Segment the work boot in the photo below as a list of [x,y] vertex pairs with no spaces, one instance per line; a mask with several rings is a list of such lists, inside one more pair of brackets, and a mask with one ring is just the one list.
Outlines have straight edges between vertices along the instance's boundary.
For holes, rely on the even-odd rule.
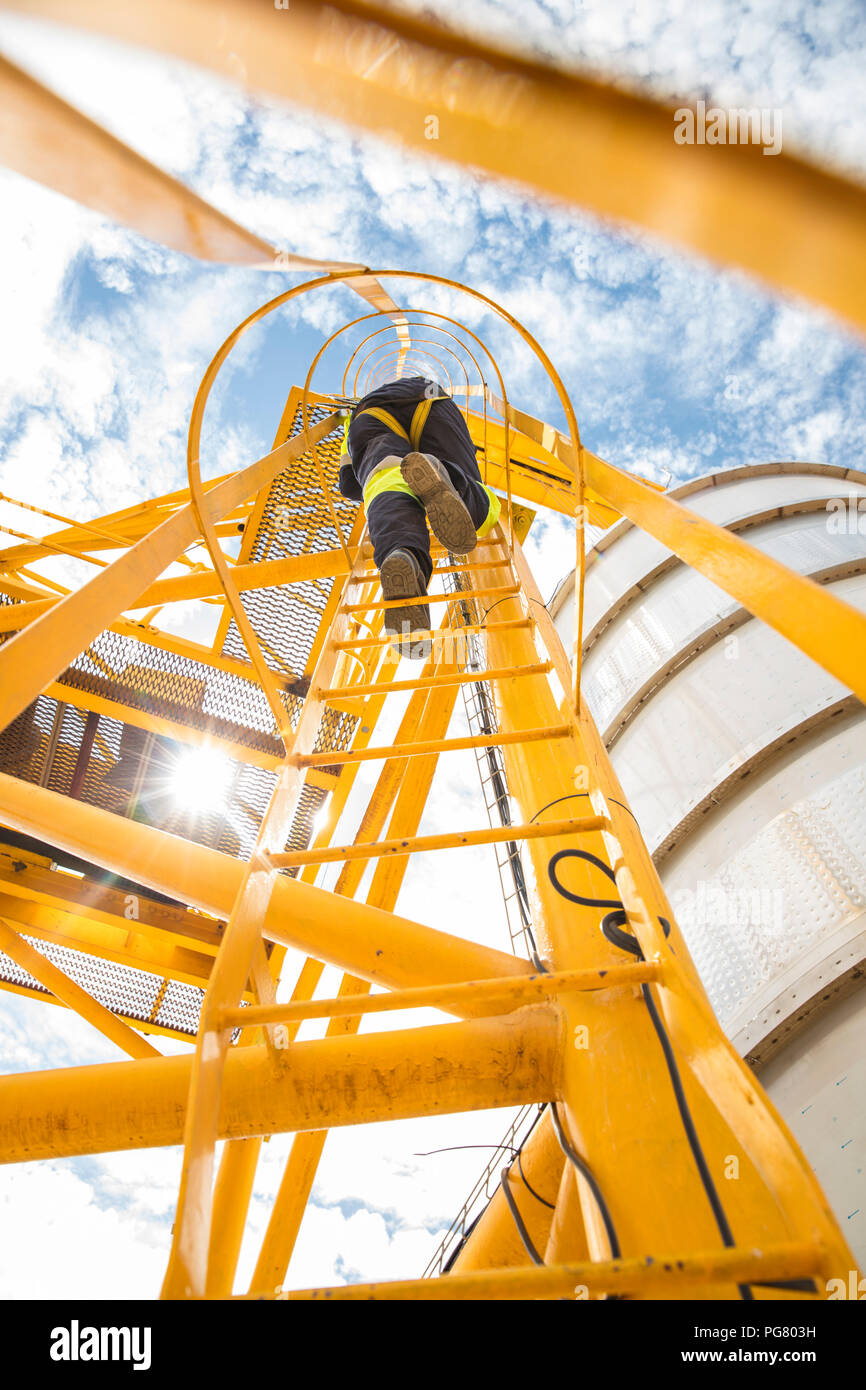
[[[430,608],[426,603],[415,606],[384,609],[384,630],[396,636],[392,646],[403,656],[413,660],[426,659],[432,647],[431,639],[412,641],[411,633],[430,629]],[[411,551],[397,548],[389,553],[380,567],[380,578],[383,597],[386,601],[426,595],[426,586],[420,566]]]
[[454,487],[444,465],[434,456],[418,452],[412,452],[405,456],[400,465],[402,477],[425,508],[432,533],[448,552],[461,555],[471,553],[477,542],[476,529],[467,508]]

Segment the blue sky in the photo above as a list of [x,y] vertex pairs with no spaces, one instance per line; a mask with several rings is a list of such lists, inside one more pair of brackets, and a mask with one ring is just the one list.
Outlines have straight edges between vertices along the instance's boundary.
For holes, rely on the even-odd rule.
[[[0,49],[246,226],[287,250],[452,276],[497,299],[536,334],[567,383],[586,445],[616,464],[671,482],[741,464],[794,458],[862,468],[866,433],[866,353],[862,339],[817,307],[776,295],[743,273],[714,267],[642,235],[367,138],[233,86],[189,66],[0,13]],[[0,171],[3,333],[0,343],[0,486],[7,494],[83,518],[183,485],[187,418],[201,374],[222,338],[253,308],[300,277],[193,263],[10,173]],[[678,102],[703,96],[723,105],[761,104],[783,112],[785,146],[866,178],[866,11],[861,3],[653,3],[649,0],[472,0],[424,0],[427,12]],[[171,1150],[0,1172],[0,1201],[11,1227],[42,1232],[31,1262],[0,1271],[0,1296],[68,1292],[83,1231],[93,1252],[83,1292],[154,1295],[162,1271],[177,1181],[177,1154]],[[418,1163],[413,1152],[432,1146],[429,1121],[404,1129],[333,1137],[299,1249],[299,1280],[396,1275],[424,1267],[436,1223],[446,1225],[480,1165],[478,1154]],[[306,298],[249,335],[214,396],[205,434],[205,473],[238,467],[269,448],[287,389],[302,378],[323,337],[365,308],[351,292],[339,287]],[[4,1070],[113,1059],[115,1054],[66,1013],[0,996],[0,1065]],[[464,318],[500,356],[512,400],[537,415],[559,422],[553,394],[528,353],[499,323],[449,292],[393,280],[387,286],[399,302]],[[573,563],[573,542],[563,521],[539,516],[529,550],[545,595]],[[407,914],[436,922],[471,861],[464,859],[437,884],[425,868],[407,882]],[[467,1137],[467,1121],[439,1121],[434,1144],[495,1139],[505,1122],[491,1115]],[[475,768],[463,763],[449,773],[439,805],[470,825],[465,792]],[[287,1144],[275,1139],[266,1151],[256,1209],[259,1227]],[[79,582],[87,567],[54,561],[43,570]],[[3,506],[0,519],[26,530],[37,522]],[[195,616],[182,611],[175,621],[194,633]]]

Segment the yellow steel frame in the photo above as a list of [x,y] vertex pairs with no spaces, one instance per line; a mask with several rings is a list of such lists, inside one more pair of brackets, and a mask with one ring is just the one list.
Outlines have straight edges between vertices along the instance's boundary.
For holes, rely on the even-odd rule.
[[[595,1297],[623,1287],[635,1296],[733,1297],[737,1282],[822,1276],[852,1264],[850,1254],[794,1141],[718,1028],[585,703],[575,700],[572,670],[516,540],[499,527],[469,564],[448,563],[487,647],[484,671],[460,671],[461,626],[453,600],[431,596],[446,618],[423,672],[395,681],[393,659],[377,628],[383,608],[361,530],[327,558],[338,596],[321,625],[310,687],[297,728],[289,725],[213,529],[215,492],[236,502],[240,487],[202,489],[194,462],[213,367],[197,400],[190,437],[190,505],[172,513],[203,533],[232,612],[245,624],[251,662],[280,714],[286,751],[254,853],[246,865],[142,826],[80,804],[71,816],[58,794],[0,776],[0,812],[7,824],[172,895],[227,922],[216,934],[203,918],[196,940],[161,957],[171,978],[207,979],[196,1053],[188,1061],[135,1054],[135,1032],[51,968],[0,918],[0,943],[53,992],[137,1058],[127,1065],[0,1080],[0,1152],[8,1162],[22,1156],[21,1087],[28,1089],[27,1154],[36,1156],[184,1141],[183,1177],[164,1297],[225,1297],[231,1292],[260,1138],[283,1129],[298,1130],[254,1274],[252,1292],[267,1297],[282,1287],[328,1128],[347,1123],[530,1101],[551,1102],[570,1146],[586,1160],[613,1213],[607,1221],[585,1172],[546,1159],[541,1169],[559,1188],[551,1217],[532,1223],[550,1268],[518,1278],[512,1267],[528,1257],[503,1235],[508,1214],[492,1204],[436,1297],[557,1296],[578,1267]],[[523,844],[534,868],[535,926],[546,971],[396,917],[398,891],[411,854],[506,839]],[[418,836],[418,827],[440,753],[484,743],[501,747],[523,825]],[[142,585],[126,575],[122,554],[113,613],[99,598],[100,575],[35,618],[0,650],[0,661],[18,681],[8,707],[16,715],[74,646],[87,642]],[[362,762],[385,762],[353,845],[328,845],[338,820],[338,805],[314,848],[286,853],[282,845],[306,775],[334,763],[349,771],[341,799]],[[641,990],[653,987],[698,1128],[711,1155],[738,1153],[743,1169],[730,1217],[737,1244],[726,1256],[708,1254],[719,1234],[674,1105],[664,1055],[654,1044]],[[592,911],[563,902],[546,875],[552,853],[576,840],[609,866],[643,960],[627,960],[597,933]],[[716,572],[719,554],[691,546],[691,514],[599,461],[595,483],[602,501],[659,530],[706,572]],[[495,692],[499,733],[465,738],[446,737],[456,694],[468,680],[487,680]],[[347,753],[313,751],[324,703],[342,698],[347,707],[365,708],[364,733]],[[349,1042],[363,1016],[423,1005],[467,1019],[442,1028],[368,1034]],[[289,1004],[278,1004],[260,946],[266,940],[310,952]],[[777,618],[762,583],[765,558],[722,530],[721,545],[743,547],[749,564],[726,582],[757,614]],[[260,496],[278,469],[335,427],[333,414],[239,475]],[[674,1230],[688,1280],[650,1280],[623,1255],[664,1251]],[[289,867],[311,874],[327,862],[340,862],[344,909],[336,921],[323,891],[279,873]],[[412,695],[394,743],[378,748],[370,742],[377,712],[393,694]],[[588,815],[534,819],[540,805],[573,795],[575,769],[587,769]],[[160,545],[165,522],[134,543],[150,584],[169,555]],[[34,672],[14,654],[39,623],[57,651]],[[806,652],[828,665],[825,643],[801,618],[777,622]],[[337,999],[312,998],[326,960],[347,971]],[[641,1121],[616,1079],[637,1068],[646,1107]],[[299,1022],[314,1016],[331,1020],[322,1042],[297,1043]],[[22,926],[35,903],[52,885],[17,885]],[[376,1297],[424,1297],[429,1284],[374,1289]],[[551,453],[570,461],[568,442],[535,422]],[[365,905],[351,903],[370,859],[378,862]],[[592,872],[582,860],[570,890],[592,898]],[[216,1175],[213,1148],[220,1137],[231,1139]],[[96,587],[97,622],[79,597]],[[76,618],[75,642],[58,620],[65,610]],[[585,1028],[595,1042],[578,1053],[572,1040]],[[486,624],[479,601],[494,599],[497,617]],[[822,613],[861,631],[862,617]],[[216,355],[219,367],[240,335],[243,324]],[[247,566],[270,580],[268,565]]]
[[[844,1279],[855,1262],[806,1161],[780,1118],[717,1024],[579,685],[586,525],[627,516],[866,700],[866,618],[830,593],[583,448],[572,403],[547,354],[524,326],[487,296],[443,277],[330,262],[324,275],[275,296],[230,333],[206,371],[191,415],[187,489],[84,523],[45,512],[64,527],[0,553],[1,632],[0,729],[46,695],[154,733],[196,741],[194,730],[117,702],[72,691],[60,677],[106,629],[258,683],[283,752],[262,756],[224,739],[234,758],[274,770],[277,783],[245,862],[0,771],[2,825],[188,906],[145,905],[130,925],[117,891],[76,880],[39,852],[0,849],[0,950],[129,1055],[129,1062],[0,1077],[0,1161],[184,1143],[181,1184],[164,1297],[194,1299],[230,1296],[262,1137],[284,1131],[295,1135],[247,1297],[418,1299],[609,1297],[773,1297],[772,1281]],[[866,219],[862,197],[841,181],[780,156],[767,194],[757,188],[751,155],[728,150],[719,192],[708,183],[705,151],[691,159],[693,214],[672,224],[663,187],[683,188],[663,110],[354,0],[292,0],[293,65],[269,52],[259,10],[227,0],[224,24],[245,23],[252,80],[327,109],[338,93],[352,119],[375,128],[445,98],[454,120],[439,152],[510,174],[519,163],[533,185],[639,221],[762,272],[864,321],[858,233]],[[480,380],[466,383],[466,420],[483,453],[484,476],[507,495],[502,520],[468,563],[434,551],[459,591],[430,595],[436,627],[429,661],[409,679],[399,679],[361,516],[347,535],[334,506],[320,451],[338,427],[341,398],[312,391],[312,377],[330,337],[289,399],[271,453],[236,473],[204,484],[198,461],[203,415],[214,380],[242,334],[296,296],[346,283],[394,325],[398,376],[419,337],[381,282],[395,276],[464,293],[519,335],[550,378],[569,426],[566,435],[510,404],[500,368],[481,338],[456,319],[415,309],[449,324]],[[549,1107],[525,1149],[525,1172],[506,1177],[446,1278],[285,1294],[283,1285],[328,1129],[338,1126],[531,1102]],[[228,220],[11,65],[0,63],[0,85],[39,136],[29,151],[7,138],[10,162],[141,226],[186,252],[254,264],[274,264],[275,250]],[[538,955],[529,962],[398,915],[398,896],[411,855],[502,840],[522,844],[530,874]],[[194,1051],[167,1058],[141,1035],[161,1025],[118,1018],[22,937],[22,933],[206,988]],[[483,746],[500,748],[521,821],[502,830],[418,834],[440,755]],[[241,603],[241,593],[322,578],[333,586],[307,661],[308,691],[294,720],[284,698],[290,682]],[[251,539],[271,486],[304,456],[312,462],[339,545],[325,553],[252,562]],[[577,600],[573,665],[548,615],[518,540],[516,497],[575,517]],[[205,5],[193,0],[124,8],[83,0],[62,15],[214,63]],[[213,650],[169,637],[148,624],[160,606],[193,598],[224,606]],[[448,737],[460,685],[482,681],[493,691],[496,733]],[[308,785],[331,790],[324,821],[307,849],[286,850],[294,815]],[[383,763],[352,844],[332,843],[357,774],[372,760]],[[95,562],[98,572],[73,593],[26,568],[59,551]],[[434,1026],[359,1033],[362,1018],[425,1005],[452,1017]],[[326,706],[360,716],[349,748],[316,748]],[[602,936],[593,902],[614,880],[626,935]],[[523,1236],[512,1218],[513,1194],[528,1175],[550,1202],[527,1212]],[[718,210],[747,196],[769,235],[736,236],[737,221]],[[114,172],[116,191],[93,195],[75,163],[95,157]],[[370,741],[388,700],[410,694],[393,742]],[[566,893],[552,876],[552,857],[577,843],[593,857],[572,861]],[[288,1003],[276,998],[287,950],[305,956]],[[326,964],[345,972],[336,998],[314,998]],[[246,644],[246,662],[219,655],[230,620]],[[720,1205],[715,1180],[733,1153],[741,1176]],[[586,157],[563,165],[553,133],[568,130]],[[802,256],[820,237],[809,217],[823,199],[825,257]],[[247,530],[237,563],[220,546],[242,518]],[[484,642],[485,669],[465,668],[469,632]],[[76,156],[58,166],[50,142],[65,127]],[[325,1038],[297,1042],[302,1020],[327,1018]],[[323,863],[342,865],[333,892],[315,884]],[[468,339],[487,356],[501,394],[492,393]],[[589,803],[543,819],[544,808],[578,799]],[[369,862],[375,865],[364,901],[357,900]],[[611,192],[610,163],[626,174]],[[291,254],[281,264],[322,264]],[[216,1172],[215,1143],[228,1140]]]

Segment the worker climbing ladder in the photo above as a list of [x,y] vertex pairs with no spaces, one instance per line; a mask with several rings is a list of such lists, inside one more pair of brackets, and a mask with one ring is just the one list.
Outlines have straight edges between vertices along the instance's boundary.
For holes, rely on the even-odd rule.
[[[7,925],[3,941],[55,993],[126,1047],[131,1062],[0,1080],[0,1153],[7,1160],[181,1141],[184,1159],[165,1298],[226,1297],[231,1293],[262,1137],[295,1131],[248,1293],[273,1298],[291,1287],[290,1260],[329,1127],[405,1117],[531,1104],[545,1111],[441,1278],[288,1293],[295,1298],[817,1297],[854,1263],[813,1175],[788,1132],[714,1018],[652,863],[524,556],[514,518],[538,486],[539,435],[549,430],[505,405],[500,419],[467,415],[491,479],[504,493],[503,521],[466,558],[435,550],[430,659],[403,667],[381,625],[385,608],[361,512],[338,514],[331,495],[344,399],[311,394],[309,384],[291,394],[272,455],[206,489],[198,472],[198,438],[207,390],[197,400],[191,432],[189,498],[175,497],[161,521],[81,591],[48,603],[21,594],[1,660],[19,673],[7,688],[7,720],[45,687],[46,656],[56,675],[83,644],[161,583],[187,595],[197,581],[156,580],[169,558],[199,533],[213,558],[209,591],[222,590],[227,605],[221,631],[244,639],[279,742],[274,788],[247,859],[234,858],[16,778],[0,778],[3,823],[223,921],[208,978],[192,1057],[166,1057],[53,967]],[[399,892],[411,855],[487,843],[518,859],[531,925],[530,960],[493,949],[399,916]],[[502,778],[493,803],[519,807],[518,819],[420,835],[439,760],[466,748],[496,751]],[[270,581],[302,569],[330,587],[303,682],[289,682],[274,668],[275,638],[260,644],[262,597],[284,593]],[[256,535],[297,529],[280,498],[300,496],[302,476],[320,480],[317,527],[339,544],[297,559],[250,560]],[[351,844],[336,839],[349,791],[363,768],[382,764]],[[377,1012],[434,1008],[452,1020],[432,1026],[359,1032],[361,1021]],[[326,827],[290,848],[306,796],[328,778]],[[682,525],[679,505],[597,461],[669,526]],[[484,690],[483,715],[465,736],[449,732],[459,694]],[[244,514],[244,551],[231,566],[219,546],[220,516]],[[768,617],[760,572],[777,563],[745,548],[752,571],[736,580]],[[376,744],[375,724],[392,697],[409,697],[393,743]],[[275,997],[286,947],[307,952],[288,1003]],[[550,466],[547,496],[580,495],[578,480]],[[315,998],[326,962],[345,971],[337,997]],[[298,1043],[299,1024],[307,1018],[329,1019],[325,1038]],[[821,592],[829,621],[863,622]],[[327,863],[340,866],[333,890],[315,887],[315,874]],[[698,547],[719,529],[697,517]],[[489,904],[466,901],[466,925]],[[375,867],[363,903],[357,900],[370,861]],[[745,543],[721,531],[722,549]]]

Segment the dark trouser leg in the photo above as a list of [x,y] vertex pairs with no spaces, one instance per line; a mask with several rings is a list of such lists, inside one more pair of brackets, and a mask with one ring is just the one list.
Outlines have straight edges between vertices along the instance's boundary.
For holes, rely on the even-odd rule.
[[367,509],[368,526],[374,549],[374,559],[377,569],[381,570],[382,563],[389,553],[398,548],[410,551],[418,562],[427,585],[432,571],[426,515],[422,504],[406,493],[386,491],[375,498]]
[[[393,549],[400,548],[409,550],[418,562],[426,585],[432,571],[428,532],[424,509],[416,499],[404,491],[383,491],[367,505],[367,519],[377,569],[381,570],[382,562]],[[399,460],[411,449],[406,440],[374,418],[362,416],[353,420],[349,435],[349,446],[352,452],[354,470],[362,489],[381,463],[389,457]]]
[[419,450],[433,455],[443,463],[455,488],[467,508],[477,531],[487,519],[491,498],[484,490],[471,438],[459,409],[450,399],[434,401],[420,440]]

